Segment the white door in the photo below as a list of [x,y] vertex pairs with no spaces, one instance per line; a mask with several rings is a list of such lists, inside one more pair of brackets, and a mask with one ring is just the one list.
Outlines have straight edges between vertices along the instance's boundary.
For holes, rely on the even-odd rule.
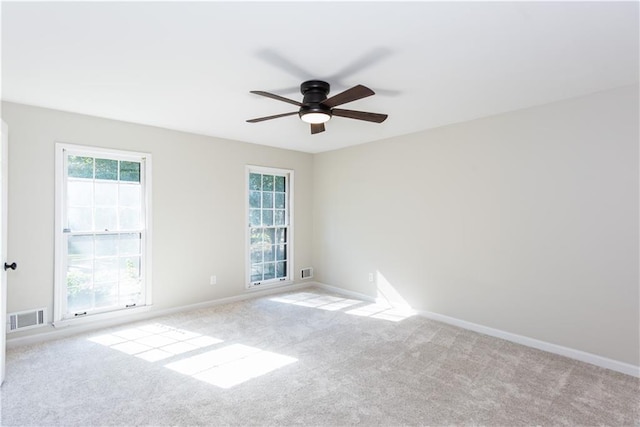
[[7,233],[7,164],[8,142],[8,125],[2,120],[1,127],[0,166],[0,265],[0,304],[0,386],[4,380],[5,374],[6,318],[7,277],[6,270],[3,268],[6,261]]

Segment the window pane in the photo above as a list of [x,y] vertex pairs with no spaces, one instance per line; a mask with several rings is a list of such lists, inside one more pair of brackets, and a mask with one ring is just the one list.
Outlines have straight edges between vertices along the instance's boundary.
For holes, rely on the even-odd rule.
[[129,233],[127,234],[121,234],[119,237],[119,251],[120,255],[139,255],[141,247],[141,233]]
[[110,256],[114,256],[118,254],[118,242],[119,236],[116,234],[109,235],[99,235],[95,236],[95,257]]
[[97,158],[95,161],[95,179],[113,180],[117,180],[118,172],[118,160],[101,159]]
[[73,231],[89,231],[93,230],[92,219],[92,207],[81,208],[69,207],[67,217],[68,228]]
[[260,263],[263,261],[262,250],[262,245],[252,245],[251,250],[251,262],[254,263]]
[[89,261],[88,265],[85,265],[84,268],[76,265],[69,265],[67,271],[66,279],[67,295],[67,309],[70,313],[81,311],[86,308],[92,306],[93,302],[92,266],[92,261]]
[[279,228],[275,230],[275,238],[274,243],[285,243],[286,241],[286,228]]
[[263,239],[263,234],[264,234],[262,229],[254,228],[252,228],[251,231],[251,242],[250,242],[252,246],[255,244],[262,243]]
[[119,198],[119,202],[120,206],[135,207],[141,207],[141,185],[121,184],[119,187],[120,194]]
[[262,275],[263,269],[263,265],[261,264],[252,264],[251,271],[251,281],[254,282],[263,280],[263,273]]
[[68,256],[75,258],[92,258],[93,256],[94,241],[93,236],[68,236]]
[[265,263],[263,269],[264,267],[264,272],[263,277],[264,275],[264,280],[268,280],[276,278],[275,277],[275,263]]
[[273,224],[273,211],[271,210],[263,210],[262,213],[262,225],[265,226],[272,226]]
[[267,243],[271,244],[275,242],[275,230],[273,229],[265,229],[264,232],[264,239],[265,243]]
[[140,257],[128,258],[121,259],[120,266],[120,292],[121,296],[120,301],[122,305],[127,305],[138,304],[142,299],[143,292],[140,274]]
[[141,216],[139,208],[120,208],[120,229],[124,230],[141,229]]
[[128,293],[135,292],[140,292],[139,281],[140,283],[140,257],[124,257],[120,259],[120,275],[121,285],[129,287]]
[[118,278],[118,269],[117,258],[113,257],[113,258],[96,259],[94,265],[94,283],[117,282]]
[[250,224],[252,227],[256,227],[261,225],[261,210],[257,209],[251,209],[250,212],[250,216],[249,220]]
[[275,225],[285,225],[286,223],[286,215],[284,210],[276,210],[275,213]]
[[263,187],[263,191],[273,191],[274,189],[274,177],[271,175],[263,175],[263,182],[262,180]]
[[263,203],[262,207],[265,208],[273,208],[273,193],[271,192],[263,192],[262,195],[262,203]]
[[67,205],[75,207],[86,206],[91,206],[93,202],[93,186],[92,182],[85,181],[69,180],[67,187]]
[[106,283],[96,284],[94,288],[94,303],[93,307],[87,307],[90,308],[103,308],[116,305],[118,302],[118,287],[117,282],[110,282]]
[[252,190],[261,190],[262,188],[262,174],[250,173],[249,182],[249,189]]
[[121,294],[119,302],[121,306],[129,306],[138,304],[143,303],[142,290],[141,285],[137,284],[133,287],[123,286],[121,289]]
[[123,181],[136,182],[140,182],[140,163],[134,162],[120,161],[120,180]]
[[285,193],[275,193],[275,208],[282,209],[286,208],[285,207]]
[[286,277],[286,262],[277,262],[276,265],[276,276],[277,278]]
[[275,246],[276,250],[276,254],[277,260],[286,260],[286,245],[282,244],[280,245]]
[[72,156],[68,156],[67,160],[68,172],[68,177],[81,178],[93,178],[93,158],[89,157]]
[[118,185],[114,182],[115,183],[107,182],[95,182],[95,204],[102,206],[109,206],[113,207],[117,206],[118,198]]
[[276,176],[275,179],[275,191],[282,192],[286,191],[285,190],[285,177],[281,176]]
[[274,246],[270,245],[265,245],[264,248],[264,262],[274,261],[275,259],[275,253]]
[[117,229],[117,209],[114,207],[97,207],[95,210],[95,230],[102,231],[112,231]]
[[78,259],[68,261],[67,276],[67,287],[89,287],[90,289],[93,279],[93,259]]
[[249,203],[251,208],[260,208],[261,206],[261,193],[258,191],[251,191],[249,197]]

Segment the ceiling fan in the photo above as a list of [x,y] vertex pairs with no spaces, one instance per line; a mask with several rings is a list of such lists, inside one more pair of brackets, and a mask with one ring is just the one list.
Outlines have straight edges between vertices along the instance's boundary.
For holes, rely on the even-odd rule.
[[303,101],[300,102],[267,92],[261,91],[249,91],[251,93],[282,101],[300,107],[298,111],[280,114],[247,120],[247,122],[253,123],[298,114],[301,120],[310,124],[312,135],[325,131],[325,123],[334,116],[380,123],[384,121],[388,116],[383,114],[334,108],[334,107],[361,99],[376,94],[372,90],[362,85],[355,86],[329,98],[327,96],[331,86],[326,82],[318,80],[311,80],[301,83],[300,90],[303,95]]

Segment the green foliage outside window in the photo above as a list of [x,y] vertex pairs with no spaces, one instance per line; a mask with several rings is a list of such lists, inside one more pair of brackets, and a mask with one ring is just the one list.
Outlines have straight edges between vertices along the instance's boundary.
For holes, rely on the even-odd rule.
[[121,161],[110,159],[106,159],[69,155],[67,162],[67,171],[69,178],[80,178],[104,180],[117,180],[129,182],[140,182],[140,162]]

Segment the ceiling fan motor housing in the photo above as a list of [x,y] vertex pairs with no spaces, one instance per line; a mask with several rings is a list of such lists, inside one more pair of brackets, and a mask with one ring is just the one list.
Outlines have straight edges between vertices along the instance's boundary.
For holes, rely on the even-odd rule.
[[323,81],[317,80],[311,80],[302,83],[300,87],[301,92],[305,97],[305,101],[307,93],[320,93],[324,95],[323,101],[330,91],[330,87],[329,83]]
[[331,109],[321,104],[324,100],[325,101],[330,90],[330,86],[327,82],[316,80],[311,80],[301,83],[300,90],[303,95],[303,104],[299,111],[299,116],[301,117],[306,114],[311,113],[323,113],[331,116]]

